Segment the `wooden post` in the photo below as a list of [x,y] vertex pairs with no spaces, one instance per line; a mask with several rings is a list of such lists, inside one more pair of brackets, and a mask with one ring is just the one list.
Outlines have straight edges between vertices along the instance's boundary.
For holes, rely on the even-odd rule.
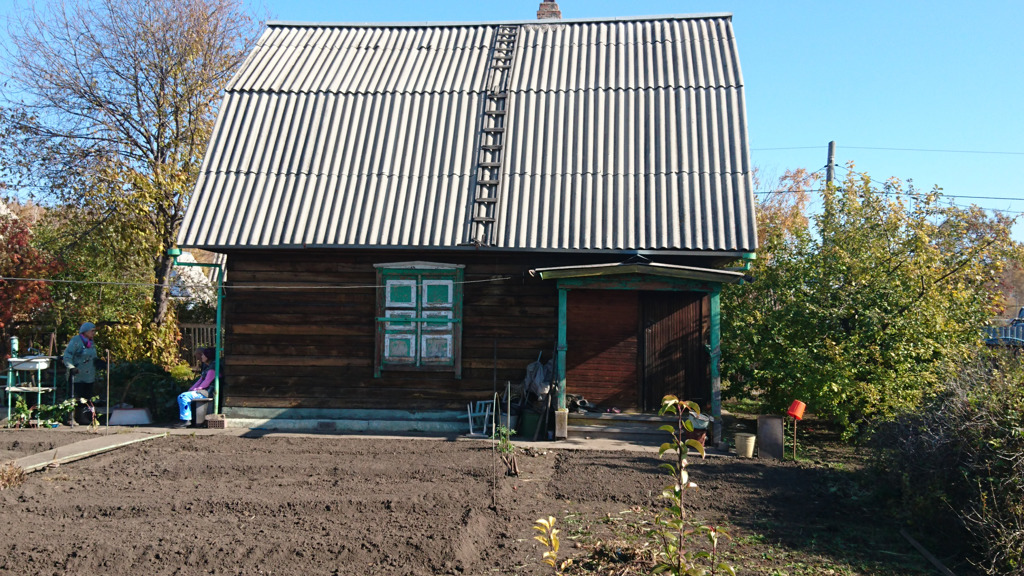
[[793,444],[793,459],[795,463],[797,459],[796,453],[797,435],[797,420],[795,417],[793,420],[793,437],[794,435]]
[[107,433],[109,431],[109,421],[111,413],[110,396],[110,353],[108,348],[106,351],[106,405],[105,403],[106,411],[105,425]]
[[826,184],[832,184],[834,179],[835,150],[835,141],[830,141],[828,145],[828,152],[826,170]]

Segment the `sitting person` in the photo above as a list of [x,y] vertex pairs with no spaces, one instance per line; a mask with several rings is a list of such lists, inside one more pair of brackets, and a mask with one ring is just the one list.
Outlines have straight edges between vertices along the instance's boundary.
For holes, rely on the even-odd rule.
[[188,427],[192,419],[191,402],[196,399],[209,397],[211,392],[210,388],[216,377],[216,349],[211,347],[199,349],[200,365],[201,374],[198,380],[186,391],[177,396],[180,421],[173,427],[180,428]]

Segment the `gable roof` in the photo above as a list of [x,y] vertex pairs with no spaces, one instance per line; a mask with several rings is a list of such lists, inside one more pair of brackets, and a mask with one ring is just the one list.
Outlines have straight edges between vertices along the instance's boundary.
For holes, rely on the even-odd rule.
[[[179,246],[211,249],[312,247],[457,248],[481,242],[476,230],[487,227],[486,245],[499,249],[530,250],[749,252],[757,248],[742,78],[729,14],[622,19],[446,24],[270,24],[227,89],[192,201],[178,236]],[[494,200],[473,201],[490,176],[480,176],[485,128],[498,120],[504,145],[494,153]],[[498,78],[494,47],[510,29],[516,33],[510,67]],[[484,109],[503,97],[502,117],[485,116]],[[480,211],[488,211],[493,223],[473,222]]]

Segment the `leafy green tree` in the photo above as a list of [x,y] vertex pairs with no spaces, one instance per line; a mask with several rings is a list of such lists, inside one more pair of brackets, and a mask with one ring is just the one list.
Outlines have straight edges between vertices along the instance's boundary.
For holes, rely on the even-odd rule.
[[[159,330],[168,318],[170,303],[167,289],[172,262],[165,252],[172,244],[197,177],[224,85],[243,60],[258,31],[258,24],[245,10],[242,0],[53,0],[40,9],[19,11],[11,20],[10,52],[6,60],[10,79],[3,113],[6,153],[3,167],[19,176],[18,185],[52,199],[57,204],[86,217],[67,220],[85,226],[96,224],[102,239],[114,241],[100,251],[114,262],[130,262],[122,277],[151,285],[147,299],[150,317],[144,321]],[[144,276],[135,267],[137,251],[145,250],[149,263]]]
[[993,315],[999,303],[998,281],[1007,260],[1021,251],[1010,238],[1011,219],[976,208],[965,209],[940,205],[940,190],[923,192],[893,179],[877,187],[869,178],[852,173],[840,187],[828,185],[823,193],[823,209],[806,224],[768,230],[760,259],[753,268],[754,282],[725,291],[723,353],[730,394],[761,398],[769,410],[781,410],[794,399],[804,400],[812,411],[835,419],[851,432],[860,424],[917,406],[957,365],[981,344],[980,329]]
[[34,239],[38,246],[54,254],[64,266],[53,278],[57,281],[52,286],[53,302],[51,306],[35,313],[34,321],[52,329],[62,343],[77,331],[77,327],[85,320],[93,321],[101,327],[97,336],[97,345],[112,352],[116,358],[124,360],[147,360],[169,367],[177,362],[173,355],[175,338],[173,322],[158,326],[152,323],[151,268],[152,242],[147,242],[145,232],[116,212],[101,214],[71,206],[59,206],[48,209],[36,224]]

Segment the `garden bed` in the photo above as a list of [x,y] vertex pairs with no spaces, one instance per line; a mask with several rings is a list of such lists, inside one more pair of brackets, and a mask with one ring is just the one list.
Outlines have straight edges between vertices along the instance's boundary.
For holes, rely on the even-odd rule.
[[[472,440],[356,438],[330,435],[252,435],[177,435],[142,443],[28,476],[25,485],[0,491],[5,520],[0,527],[0,573],[139,575],[144,574],[551,574],[540,561],[543,550],[533,538],[535,519],[554,515],[563,537],[560,557],[576,559],[567,574],[639,574],[650,550],[643,535],[653,512],[665,504],[658,496],[667,479],[654,453],[532,449],[518,456],[521,477],[503,477],[504,468],[487,441]],[[727,527],[734,539],[725,546],[726,557],[741,574],[932,574],[930,566],[898,534],[899,528],[871,506],[854,477],[855,458],[846,464],[809,461],[797,463],[711,457],[690,464],[691,478],[702,487],[688,501],[695,517]],[[62,429],[0,431],[0,445],[52,447],[81,433]]]

